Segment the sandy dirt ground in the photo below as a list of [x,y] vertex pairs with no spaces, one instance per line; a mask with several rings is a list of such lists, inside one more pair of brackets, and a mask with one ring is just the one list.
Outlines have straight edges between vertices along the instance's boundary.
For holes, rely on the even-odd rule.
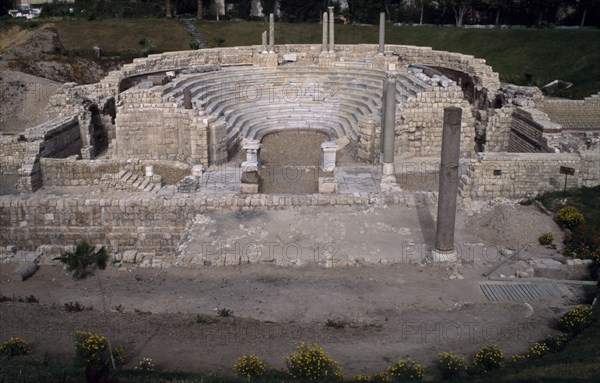
[[[285,368],[284,358],[301,342],[317,342],[339,361],[348,375],[378,372],[397,359],[409,356],[431,366],[440,351],[452,351],[469,358],[484,344],[496,343],[509,355],[525,351],[533,342],[556,332],[557,318],[570,305],[577,303],[581,292],[574,287],[569,294],[543,301],[519,302],[488,302],[478,284],[485,279],[482,274],[499,260],[473,249],[471,259],[465,259],[460,269],[427,264],[412,255],[406,263],[325,267],[306,261],[300,266],[281,267],[265,264],[205,267],[196,269],[170,268],[162,270],[111,266],[82,281],[73,281],[60,266],[44,266],[31,278],[23,282],[15,280],[14,264],[0,264],[0,292],[6,296],[37,296],[41,304],[0,302],[0,337],[21,336],[32,342],[37,355],[60,361],[70,360],[74,352],[72,333],[78,329],[108,334],[114,342],[124,345],[130,367],[142,357],[152,357],[161,369],[192,371],[215,371],[230,373],[235,359],[242,354],[255,353],[264,358],[272,368]],[[431,218],[418,218],[431,213],[398,207],[375,208],[351,207],[343,209],[329,209],[320,214],[310,208],[239,213],[221,211],[209,213],[209,238],[216,241],[275,241],[282,245],[291,241],[301,246],[331,239],[338,241],[340,252],[350,257],[363,253],[362,245],[380,251],[370,256],[389,260],[402,253],[402,238],[412,238],[413,242],[428,242],[433,228]],[[556,230],[551,219],[531,207],[498,205],[515,210],[516,220],[503,223],[516,225],[518,230],[512,231],[531,241],[538,236],[537,230],[546,226]],[[470,224],[475,219],[481,222],[500,207],[488,206],[470,215],[460,212],[456,240],[463,244],[485,244],[480,232]],[[67,313],[63,305],[75,301],[95,309],[79,313]],[[233,309],[233,317],[219,318],[216,309]],[[342,321],[346,327],[337,329],[326,326],[327,320]],[[549,255],[553,250],[545,249],[530,254],[535,258]]]
[[20,72],[10,71],[2,71],[0,74],[0,133],[17,133],[21,132],[27,128],[35,126],[49,120],[45,110],[51,96],[55,94],[61,84],[54,81]]

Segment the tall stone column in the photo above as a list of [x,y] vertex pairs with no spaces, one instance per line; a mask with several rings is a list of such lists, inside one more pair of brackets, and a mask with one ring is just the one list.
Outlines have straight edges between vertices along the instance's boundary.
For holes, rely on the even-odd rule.
[[458,192],[460,145],[460,137],[462,109],[455,107],[444,108],[444,114],[441,157],[439,189],[437,223],[435,246],[432,255],[433,262],[452,262],[457,260],[457,255],[454,246],[454,238],[456,211],[456,201]]
[[267,53],[267,46],[268,42],[267,37],[267,31],[264,31],[262,34],[262,53]]
[[384,52],[385,38],[385,12],[381,12],[380,15],[379,36],[379,49],[378,53],[381,54],[385,53]]
[[193,108],[192,101],[192,95],[190,89],[185,88],[183,92],[183,97],[184,109],[188,109],[188,110]]
[[334,8],[335,7],[332,6],[328,7],[329,15],[329,23],[328,21],[329,27],[329,50],[330,52],[334,52],[335,48],[334,37]]
[[395,130],[396,108],[396,73],[386,73],[385,107],[383,134],[383,162],[382,167],[383,177],[382,181],[386,183],[391,183],[395,182],[394,169],[394,152]]
[[321,51],[325,53],[328,49],[327,37],[328,33],[328,18],[327,11],[323,13],[322,40],[322,47]]
[[275,29],[274,20],[274,15],[272,12],[269,17],[269,52],[274,52],[275,37],[274,34]]
[[380,156],[379,161],[382,165],[384,157],[384,131],[385,125],[386,103],[387,83],[387,79],[384,79],[383,84],[382,99],[381,106],[381,110],[380,133]]

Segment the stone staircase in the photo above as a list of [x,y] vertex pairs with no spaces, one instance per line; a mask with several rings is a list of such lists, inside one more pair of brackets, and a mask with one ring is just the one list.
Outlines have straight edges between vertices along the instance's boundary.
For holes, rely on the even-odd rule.
[[112,174],[107,174],[103,175],[101,183],[101,190],[105,192],[108,191],[122,191],[135,192],[158,193],[162,186],[162,177],[159,175],[155,175],[151,177],[147,177],[139,172],[131,170],[123,170],[118,173]]
[[186,30],[188,31],[194,40],[198,45],[199,50],[200,49],[207,48],[207,46],[204,39],[195,26],[193,22],[193,19],[182,19],[181,21]]
[[[153,192],[155,193],[159,191],[161,187],[160,178],[153,179],[158,176],[148,177],[144,176],[144,175],[127,170],[122,170],[118,175],[119,182],[123,184],[130,185],[132,190],[138,190],[144,192]],[[157,180],[160,182],[155,182]]]

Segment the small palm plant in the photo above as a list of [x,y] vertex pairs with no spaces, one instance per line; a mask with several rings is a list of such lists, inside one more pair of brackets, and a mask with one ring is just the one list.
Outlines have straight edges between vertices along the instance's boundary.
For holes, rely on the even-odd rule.
[[77,244],[75,251],[66,251],[60,256],[53,259],[58,260],[65,264],[69,272],[73,272],[73,279],[80,279],[84,278],[91,273],[88,267],[94,265],[101,269],[105,269],[107,264],[108,254],[104,246],[98,249],[85,241],[82,241]]

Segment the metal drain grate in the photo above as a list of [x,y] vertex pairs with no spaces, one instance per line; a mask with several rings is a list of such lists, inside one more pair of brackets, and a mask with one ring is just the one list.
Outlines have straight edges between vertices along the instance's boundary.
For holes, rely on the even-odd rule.
[[547,300],[564,297],[566,295],[570,295],[556,284],[543,283],[539,284],[531,283],[517,283],[495,282],[483,282],[479,284],[483,293],[489,301],[518,301],[522,302]]

